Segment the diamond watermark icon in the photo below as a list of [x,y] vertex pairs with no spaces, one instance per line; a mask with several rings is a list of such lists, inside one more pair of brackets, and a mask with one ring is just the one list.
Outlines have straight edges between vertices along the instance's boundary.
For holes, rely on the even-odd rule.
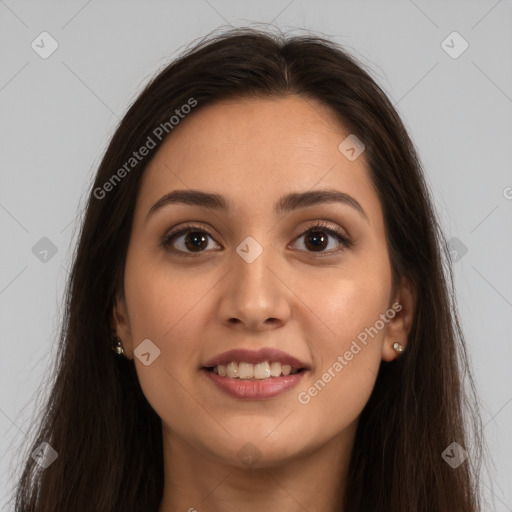
[[43,263],[47,263],[57,252],[57,248],[50,239],[46,237],[42,237],[32,248],[32,253]]
[[134,355],[146,366],[148,366],[154,362],[159,356],[161,352],[159,348],[149,339],[146,339],[140,343],[134,351]]
[[457,442],[453,442],[444,450],[441,456],[451,467],[455,469],[459,467],[468,457],[466,450]]
[[34,51],[43,59],[47,59],[58,49],[59,45],[57,41],[47,32],[43,31],[32,41],[31,46]]
[[464,39],[460,33],[456,31],[452,31],[441,43],[441,48],[453,59],[457,59],[466,51],[469,46],[468,42]]
[[252,466],[258,462],[262,455],[259,449],[252,443],[248,442],[241,448],[237,454],[237,456],[242,463],[248,467]]
[[468,251],[467,247],[461,240],[456,237],[452,237],[447,243],[450,255],[451,260],[455,263],[461,260]]
[[50,444],[43,442],[32,452],[31,456],[36,462],[39,466],[45,469],[53,463],[58,457],[58,453],[52,448]]
[[357,159],[361,155],[365,149],[364,143],[354,134],[350,134],[349,136],[344,139],[338,147],[339,150],[348,160],[353,161]]
[[236,251],[247,263],[251,263],[257,259],[261,255],[263,251],[263,247],[252,237],[248,236],[237,246]]

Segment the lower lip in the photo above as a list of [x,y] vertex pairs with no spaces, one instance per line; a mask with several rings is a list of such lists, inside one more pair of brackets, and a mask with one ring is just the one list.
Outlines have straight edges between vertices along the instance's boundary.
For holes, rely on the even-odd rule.
[[277,396],[295,387],[303,377],[307,370],[304,370],[292,375],[276,377],[271,377],[267,379],[254,381],[237,379],[221,376],[211,371],[202,368],[201,371],[207,377],[222,391],[234,398],[250,400],[256,400],[270,398]]

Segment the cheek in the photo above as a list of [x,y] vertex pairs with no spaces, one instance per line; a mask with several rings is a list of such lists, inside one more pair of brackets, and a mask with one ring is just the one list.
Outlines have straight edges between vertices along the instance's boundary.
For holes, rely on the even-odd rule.
[[127,264],[125,286],[130,314],[130,325],[134,343],[134,347],[144,338],[152,339],[156,344],[161,339],[163,332],[171,327],[172,316],[175,309],[175,293],[164,293],[165,284],[163,280],[159,279],[159,275],[153,267],[146,267],[137,263],[134,257],[134,263],[130,265]]
[[[180,410],[184,412],[185,418],[197,413],[196,408],[199,397],[194,394],[194,376],[190,370],[200,366],[200,354],[198,350],[198,343],[204,336],[204,319],[208,314],[203,310],[207,293],[215,284],[214,279],[206,275],[202,278],[194,277],[194,273],[187,274],[167,266],[142,264],[143,259],[134,259],[132,263],[127,262],[125,287],[130,315],[130,324],[134,350],[144,339],[149,339],[160,349],[160,355],[147,367],[135,356],[134,361],[139,381],[145,397],[164,422],[171,424],[176,431],[189,422],[182,420],[178,421],[172,411]],[[185,436],[190,425],[180,433]]]
[[[380,261],[375,261],[369,266],[362,258],[353,264],[344,265],[330,274],[315,282],[315,286],[306,277],[299,278],[294,282],[303,284],[297,295],[304,297],[311,309],[308,314],[305,307],[301,314],[311,317],[310,326],[313,322],[313,317],[317,317],[317,324],[322,326],[322,335],[324,339],[321,352],[330,354],[337,353],[342,353],[350,348],[351,342],[359,337],[360,341],[364,342],[365,334],[379,319],[381,314],[385,313],[388,307],[389,296],[391,291],[391,273],[385,257]],[[371,347],[368,342],[369,350],[380,350],[380,341],[385,333],[387,323],[378,322],[378,335],[372,330],[373,336],[368,338],[375,340]]]
[[[130,279],[126,281],[126,289],[127,295],[130,299],[129,307],[130,311],[130,323],[135,346],[146,338],[153,340],[161,350],[161,356],[172,356],[168,363],[175,364],[181,359],[189,355],[193,350],[193,343],[198,341],[197,333],[201,331],[198,320],[198,312],[202,310],[207,293],[215,284],[213,277],[205,274],[200,278],[192,271],[181,271],[169,266],[151,265],[138,272],[133,267]],[[144,264],[137,267],[143,269]],[[127,275],[130,270],[127,265]]]
[[[371,268],[361,262],[360,266],[355,265],[340,271],[337,277],[324,280],[314,293],[310,293],[312,307],[309,313],[305,307],[301,313],[311,319],[302,325],[307,331],[315,351],[315,371],[310,380],[301,387],[302,394],[298,401],[311,411],[316,411],[312,418],[324,417],[332,412],[333,408],[337,411],[343,410],[342,414],[336,416],[340,422],[347,423],[357,418],[367,401],[374,386],[381,360],[382,344],[388,323],[382,320],[383,316],[388,321],[393,317],[386,314],[391,286],[391,272],[384,257],[380,263],[375,261]],[[305,287],[301,296],[305,296]]]

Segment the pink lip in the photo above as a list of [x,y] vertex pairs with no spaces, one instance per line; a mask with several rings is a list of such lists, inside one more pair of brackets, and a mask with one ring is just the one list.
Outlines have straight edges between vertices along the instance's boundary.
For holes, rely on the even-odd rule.
[[206,362],[202,367],[210,368],[219,365],[226,365],[232,362],[245,362],[255,364],[266,361],[272,362],[276,361],[282,364],[288,364],[294,369],[309,369],[308,365],[305,363],[278,349],[268,347],[255,351],[244,349],[233,349],[218,355]]
[[292,375],[276,377],[272,377],[262,380],[242,380],[219,375],[202,367],[201,373],[210,379],[219,389],[232,397],[241,399],[252,400],[271,398],[291,389],[296,386],[303,377],[306,371],[302,371]]

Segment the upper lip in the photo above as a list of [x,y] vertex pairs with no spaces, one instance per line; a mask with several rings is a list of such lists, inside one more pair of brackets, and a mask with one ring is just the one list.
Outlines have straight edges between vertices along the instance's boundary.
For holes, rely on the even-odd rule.
[[282,364],[287,364],[296,369],[308,369],[308,365],[294,357],[276,348],[265,347],[257,351],[246,349],[233,349],[222,353],[216,356],[204,363],[204,367],[209,368],[219,365],[226,365],[232,362],[245,362],[255,364],[260,363],[265,361],[274,362],[276,361]]

